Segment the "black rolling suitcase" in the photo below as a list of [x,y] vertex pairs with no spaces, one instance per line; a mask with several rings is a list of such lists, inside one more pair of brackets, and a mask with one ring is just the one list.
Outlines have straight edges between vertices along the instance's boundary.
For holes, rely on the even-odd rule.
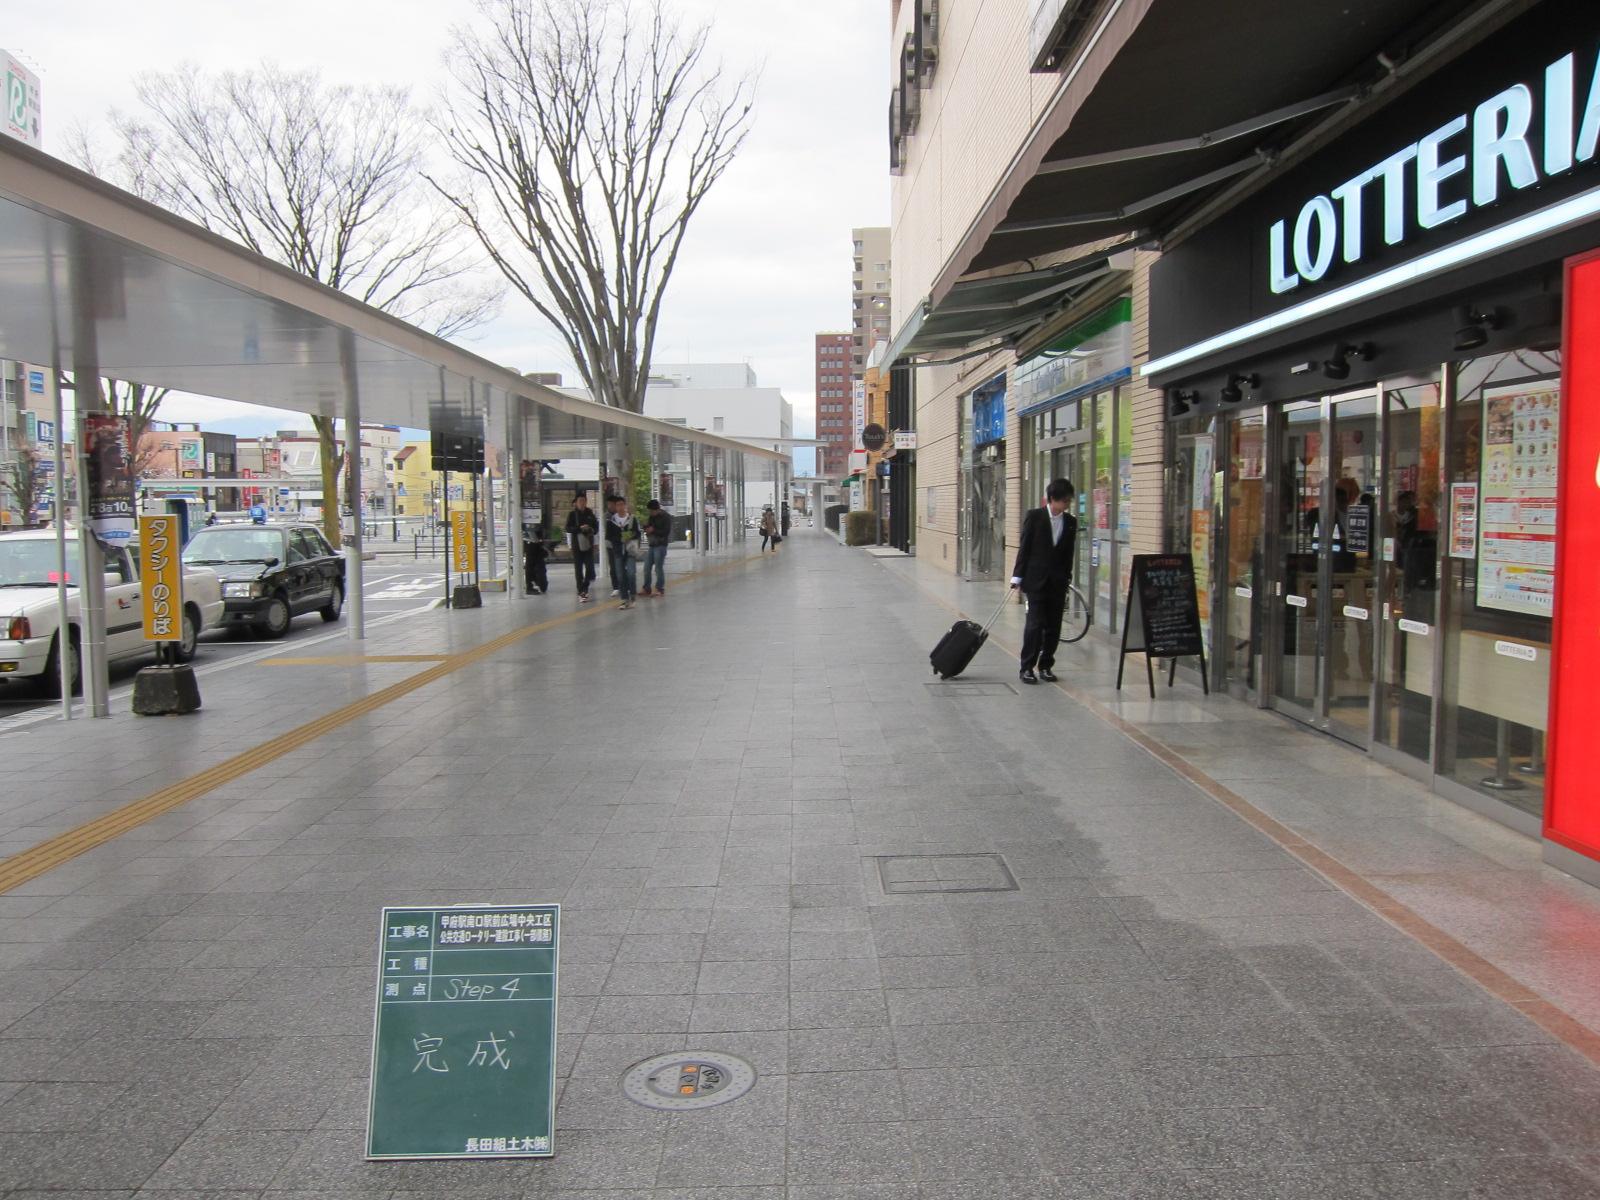
[[982,625],[967,619],[958,620],[941,639],[929,656],[933,672],[946,681],[961,674],[986,642],[990,629],[1002,612],[1012,593],[1008,592],[986,624]]

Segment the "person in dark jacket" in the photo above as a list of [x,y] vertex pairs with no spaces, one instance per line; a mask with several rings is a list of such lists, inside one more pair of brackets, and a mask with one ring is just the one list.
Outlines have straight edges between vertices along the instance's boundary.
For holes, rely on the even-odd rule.
[[[672,531],[671,517],[663,508],[659,500],[653,498],[647,504],[648,514],[644,525],[648,549],[644,572],[644,585],[640,595],[647,598],[664,596],[664,568]],[[651,585],[652,573],[655,582],[653,591]]]
[[1075,491],[1066,479],[1055,479],[1047,486],[1045,506],[1025,514],[1011,581],[1012,588],[1021,590],[1028,601],[1019,677],[1027,685],[1057,679],[1052,669],[1059,640],[1068,588],[1071,583],[1078,523],[1070,511]]
[[630,543],[643,543],[643,530],[639,521],[631,514],[626,498],[622,496],[610,496],[608,500],[609,516],[606,525],[606,534],[611,555],[611,567],[618,583],[618,593],[621,601],[619,608],[624,610],[633,608],[637,586],[637,561],[630,551]]
[[547,566],[550,549],[543,523],[537,523],[524,528],[524,539],[523,543],[525,576],[525,590],[530,593],[543,595],[549,588]]
[[567,518],[566,533],[573,553],[579,602],[590,601],[590,590],[595,578],[595,558],[600,530],[598,515],[588,507],[586,493],[579,492],[574,500],[574,506]]

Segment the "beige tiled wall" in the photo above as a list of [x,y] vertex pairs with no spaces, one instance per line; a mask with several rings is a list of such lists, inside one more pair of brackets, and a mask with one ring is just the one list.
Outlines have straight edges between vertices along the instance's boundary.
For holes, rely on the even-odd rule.
[[[926,297],[932,283],[994,189],[1017,150],[1061,86],[1060,76],[1029,72],[1028,38],[1034,0],[940,0],[939,62],[929,87],[921,93],[921,117],[917,131],[906,140],[904,173],[893,180],[891,210],[894,231],[892,249],[893,331],[898,331],[916,305]],[[891,46],[893,64],[885,82],[896,78],[901,44],[916,6],[903,4]]]

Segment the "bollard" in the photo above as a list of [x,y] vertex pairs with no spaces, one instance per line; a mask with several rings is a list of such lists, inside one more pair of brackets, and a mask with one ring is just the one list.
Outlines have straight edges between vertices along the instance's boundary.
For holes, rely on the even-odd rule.
[[189,714],[202,708],[197,680],[192,666],[188,664],[145,666],[135,674],[132,702],[132,710],[137,716]]

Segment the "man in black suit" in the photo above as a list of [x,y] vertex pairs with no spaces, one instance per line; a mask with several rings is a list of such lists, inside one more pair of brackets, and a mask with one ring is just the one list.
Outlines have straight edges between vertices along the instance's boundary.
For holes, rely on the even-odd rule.
[[1078,522],[1070,512],[1075,489],[1066,479],[1055,479],[1046,487],[1046,504],[1025,514],[1011,584],[1025,593],[1028,601],[1019,677],[1026,684],[1057,680],[1052,668],[1061,630],[1068,588],[1072,577]]

